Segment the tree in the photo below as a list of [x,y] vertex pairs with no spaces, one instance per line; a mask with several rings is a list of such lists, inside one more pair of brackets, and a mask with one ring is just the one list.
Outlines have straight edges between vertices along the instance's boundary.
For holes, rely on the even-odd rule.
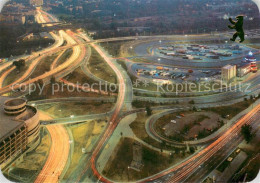
[[152,114],[152,110],[150,106],[146,106],[146,108],[147,116],[151,116]]
[[250,96],[250,100],[253,100],[254,97],[251,95]]
[[195,104],[195,102],[196,101],[193,100],[189,101],[189,104]]
[[190,147],[190,152],[192,155],[195,151],[195,148],[194,147]]
[[25,66],[25,60],[21,59],[18,61],[14,61],[13,64],[16,68],[20,71],[21,68]]
[[251,125],[247,124],[243,125],[241,129],[241,133],[242,133],[247,143],[249,143],[252,139],[253,138],[252,129]]

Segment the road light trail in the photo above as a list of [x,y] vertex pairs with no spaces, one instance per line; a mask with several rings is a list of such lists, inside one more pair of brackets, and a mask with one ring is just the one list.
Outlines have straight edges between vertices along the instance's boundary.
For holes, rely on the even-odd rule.
[[[118,78],[119,84],[119,91],[118,98],[115,111],[113,113],[107,128],[106,129],[106,130],[93,151],[92,156],[90,160],[90,165],[88,161],[86,165],[86,166],[82,172],[81,173],[77,181],[78,182],[80,182],[80,180],[85,173],[90,167],[91,166],[93,172],[96,177],[100,177],[100,180],[103,181],[105,180],[96,168],[96,161],[100,152],[107,141],[108,140],[119,123],[118,116],[120,112],[123,107],[124,102],[126,93],[126,88],[123,76],[119,69],[118,69],[112,61],[111,58],[106,55],[99,46],[93,43],[89,44],[101,55],[107,63],[114,71],[116,74]],[[89,42],[91,41],[88,37],[83,34],[80,34],[82,38]]]
[[[73,63],[78,61],[84,58],[84,52],[81,52],[82,47],[78,45],[78,46],[73,47],[73,53],[69,59],[64,63],[60,65],[54,69],[49,71],[44,74],[34,78],[28,81],[21,83],[26,86],[39,80],[41,80],[46,79],[56,74],[62,73],[66,68],[67,68],[74,64]],[[10,85],[6,86],[1,89],[0,90],[0,94],[3,94],[20,88],[20,84],[18,83],[14,84],[16,85]],[[51,54],[55,53],[56,50],[54,50],[50,52],[48,53]],[[42,58],[47,55],[42,56],[38,57],[38,59],[42,59]],[[28,69],[27,72],[28,72],[32,71]],[[83,54],[80,54],[81,53]]]
[[[22,81],[29,77],[30,74],[32,74],[32,70],[36,67],[44,56],[47,56],[43,54],[48,52],[56,48],[57,48],[63,44],[63,39],[55,34],[51,32],[50,31],[51,36],[55,39],[55,43],[51,46],[41,51],[34,53],[32,57],[28,57],[30,58],[25,61],[28,62],[30,60],[34,59],[34,60],[29,67],[25,73],[19,79],[14,82],[10,84],[8,85],[10,85],[21,82]],[[13,71],[14,71],[16,67],[14,66],[13,66],[3,73],[0,78],[0,88],[3,88],[3,85],[4,81],[9,74]],[[42,53],[42,57],[38,57],[40,53],[41,55]],[[6,66],[7,67],[11,65],[13,64],[11,63]]]
[[45,182],[47,183],[54,182],[58,182],[60,176],[65,166],[68,159],[70,146],[69,143],[69,137],[67,132],[65,128],[61,125],[52,125],[46,127],[48,130],[51,136],[52,141],[51,148],[49,153],[48,158],[45,164],[37,178],[36,177],[35,183],[41,183]]
[[234,135],[235,134],[239,131],[240,131],[241,126],[245,124],[250,122],[253,116],[258,112],[260,108],[260,104],[253,109],[239,120],[236,124],[231,127],[220,137],[204,149],[186,161],[172,168],[167,169],[167,170],[157,174],[154,176],[148,178],[141,181],[140,182],[152,181],[162,177],[166,175],[176,171],[179,169],[183,168],[184,169],[176,173],[169,182],[177,182],[181,181],[186,175],[186,177],[193,171],[201,164],[202,164],[216,153],[221,148],[228,142],[231,140]]

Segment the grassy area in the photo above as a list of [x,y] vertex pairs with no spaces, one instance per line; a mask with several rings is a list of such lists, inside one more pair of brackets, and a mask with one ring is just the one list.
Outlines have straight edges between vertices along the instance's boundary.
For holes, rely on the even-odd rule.
[[81,90],[77,90],[77,88],[74,90],[69,89],[69,87],[61,83],[57,83],[57,85],[55,84],[56,85],[49,84],[45,86],[42,93],[40,91],[37,86],[37,90],[36,91],[31,93],[31,94],[26,95],[26,98],[30,101],[35,100],[50,99],[61,98],[78,97],[100,97],[100,94],[96,93],[93,93]]
[[94,74],[95,76],[100,78],[106,81],[113,83],[117,83],[117,79],[116,75],[112,69],[104,60],[98,53],[95,49],[91,47],[92,52],[91,56],[89,60],[89,65],[88,65],[90,72]]
[[77,83],[81,85],[85,84],[89,84],[86,86],[93,87],[91,88],[99,90],[102,89],[104,91],[109,91],[109,84],[106,88],[106,86],[101,84],[99,81],[95,81],[95,80],[87,76],[86,75],[82,70],[81,67],[76,68],[73,72],[66,76],[66,79],[71,82],[77,84]]
[[10,172],[11,176],[13,174],[21,177],[21,180],[26,180],[23,182],[34,182],[34,181],[44,165],[48,157],[49,150],[51,145],[51,139],[48,133],[46,128],[41,128],[41,141],[38,147],[34,150],[28,153],[27,154],[24,158],[23,162],[20,162],[22,163],[16,165]]
[[150,101],[143,101],[133,100],[132,105],[133,107],[138,108],[145,108],[147,106],[151,106],[156,107],[154,106],[169,105],[176,104],[176,102],[162,103],[158,103]]
[[256,135],[251,141],[250,143],[243,142],[243,143],[239,145],[240,149],[246,153],[248,157],[247,158],[240,166],[237,171],[229,182],[242,182],[245,176],[246,173],[247,175],[246,182],[250,182],[254,180],[259,172],[260,166],[260,153],[259,155],[260,150],[259,131],[259,127]]
[[73,50],[74,49],[70,48],[66,50],[59,59],[57,63],[57,65],[61,65],[62,64],[72,55],[73,51]]
[[[175,151],[177,148],[170,146],[167,145],[163,143],[161,143],[151,138],[147,133],[145,129],[145,123],[148,118],[149,118],[144,112],[142,113],[137,113],[137,117],[135,121],[130,124],[130,126],[136,136],[140,139],[148,144],[153,146],[154,147],[161,149],[169,150],[171,151]],[[176,151],[180,150],[184,150],[182,149],[179,149]]]
[[67,126],[71,131],[73,137],[74,147],[70,165],[64,177],[64,180],[67,180],[75,170],[77,167],[78,169],[78,164],[84,154],[82,152],[82,148],[85,148],[87,153],[88,152],[93,148],[94,143],[98,137],[102,132],[106,124],[104,121],[99,121],[101,122],[95,121],[90,121],[83,124],[73,125],[67,125]]
[[211,108],[205,109],[205,110],[214,112],[219,114],[221,117],[230,119],[232,118],[241,112],[246,109],[252,104],[256,101],[252,100],[248,100],[246,101],[241,102],[228,106],[217,107]]
[[71,73],[66,76],[66,80],[67,80],[73,83],[78,83],[82,85],[85,83],[87,83],[91,85],[95,83],[97,83],[99,82],[92,79],[87,76],[86,75],[81,68],[82,67],[79,67],[77,68]]
[[119,143],[112,157],[110,157],[109,162],[105,167],[103,171],[103,174],[114,181],[122,182],[131,181],[135,181],[155,174],[165,169],[179,161],[181,155],[167,155],[153,150],[145,146],[142,146],[142,159],[143,167],[140,172],[127,168],[129,167],[133,158],[133,146],[134,140],[127,138],[121,138]]
[[38,106],[38,109],[43,111],[54,118],[58,118],[69,117],[72,115],[76,116],[94,114],[103,113],[107,112],[111,110],[113,106],[113,104],[111,103],[97,102],[92,101],[88,102],[66,102],[50,104],[42,105]]
[[61,52],[57,52],[59,53],[56,53],[52,55],[44,57],[36,67],[32,74],[31,73],[30,78],[34,78],[39,76],[45,73],[46,72],[50,71],[50,66],[55,59],[59,54]]
[[118,41],[114,42],[110,42],[108,43],[109,42],[100,43],[100,44],[104,49],[108,51],[108,53],[114,57],[119,57],[121,56],[120,52],[121,54],[121,49],[122,45],[126,44],[129,41]]
[[232,179],[232,182],[238,182],[239,179],[239,182],[242,182],[245,176],[245,172],[247,175],[246,182],[250,182],[254,180],[258,174],[259,173],[260,165],[260,155],[255,155],[255,153],[253,154],[256,156],[251,156],[246,159],[240,167],[239,169],[240,171],[243,167],[243,171],[239,172],[239,173],[234,175],[238,175],[236,177],[236,179]]
[[3,83],[3,86],[6,86],[10,84],[15,82],[15,81],[21,77],[22,77],[29,67],[32,62],[32,60],[25,62],[25,66],[21,68],[21,70],[19,71],[15,68],[14,70],[9,73],[9,74],[5,79]]

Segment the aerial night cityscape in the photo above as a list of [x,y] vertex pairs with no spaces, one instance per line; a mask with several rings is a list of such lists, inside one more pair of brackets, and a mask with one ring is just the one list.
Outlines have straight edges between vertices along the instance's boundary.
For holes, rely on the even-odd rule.
[[110,183],[143,182],[160,183],[217,183],[260,182],[260,102],[260,26],[260,0],[0,0],[0,145],[0,183],[14,182],[31,183],[90,183],[94,182]]

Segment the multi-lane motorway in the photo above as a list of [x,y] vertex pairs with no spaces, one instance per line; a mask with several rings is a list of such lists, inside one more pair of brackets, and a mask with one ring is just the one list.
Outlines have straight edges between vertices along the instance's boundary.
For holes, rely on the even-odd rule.
[[[48,48],[35,53],[26,59],[26,63],[30,60],[33,61],[21,78],[15,81],[16,85],[11,88],[14,83],[8,85],[3,87],[2,84],[6,77],[14,68],[12,67],[4,72],[0,78],[0,95],[19,88],[19,84],[28,85],[41,79],[45,82],[49,82],[49,79],[54,76],[57,79],[67,82],[63,77],[82,64],[87,54],[86,44],[94,48],[97,52],[114,71],[117,76],[119,89],[117,96],[117,102],[106,127],[105,130],[96,143],[90,157],[84,162],[79,162],[84,165],[76,177],[72,177],[72,181],[81,182],[85,180],[86,173],[92,171],[96,178],[103,182],[113,182],[101,174],[97,167],[97,161],[104,148],[123,117],[122,112],[126,114],[139,111],[131,111],[131,103],[133,99],[133,91],[131,81],[127,74],[122,67],[96,43],[103,42],[123,40],[133,40],[137,37],[120,38],[112,38],[94,41],[81,31],[75,32],[69,30],[60,30],[58,34],[50,33],[55,40],[55,44]],[[239,134],[242,125],[248,123],[254,123],[259,115],[260,105],[256,105],[249,113],[244,116],[228,129],[217,139],[209,145],[183,162],[157,174],[139,181],[144,182],[154,181],[163,182],[167,181],[172,182],[195,181],[201,181],[206,176],[216,163],[223,159],[242,139]],[[41,172],[35,182],[57,182],[66,164],[69,153],[69,138],[65,128],[61,125],[53,125],[47,127],[51,135],[53,143],[47,160]],[[166,102],[178,100],[180,102],[185,102],[193,100],[197,103],[218,103],[222,100],[229,100],[233,102],[243,99],[245,94],[240,92],[235,94],[229,92],[219,93],[206,96],[179,98],[163,98],[139,97],[139,100]],[[30,75],[42,59],[48,55],[51,55],[58,52],[60,53],[51,66],[51,70],[30,80],[26,80]],[[36,18],[39,23],[47,23],[46,26],[51,26],[51,22],[59,22],[55,17],[38,8]],[[59,59],[66,50],[72,47],[73,53],[63,64],[58,64]],[[258,92],[259,86],[258,76],[249,81],[252,85],[251,87],[254,93]],[[10,64],[0,65],[1,70],[7,68]],[[65,39],[67,44],[62,46]],[[151,37],[138,37],[144,39]]]
[[53,125],[51,126],[47,126],[47,128],[50,134],[52,142],[48,157],[43,168],[42,169],[39,174],[35,181],[35,183],[50,182],[58,182],[59,180],[60,175],[61,175],[66,164],[69,156],[69,152],[70,146],[69,142],[70,140],[67,132],[64,126],[62,125]]
[[[228,150],[225,148],[228,147],[233,147],[226,152],[228,152],[234,148],[234,143],[241,142],[242,138],[240,134],[241,128],[244,124],[250,124],[256,120],[259,115],[260,104],[257,105],[257,106],[253,108],[250,112],[243,117],[235,124],[231,127],[220,137],[215,141],[205,148],[187,160],[172,168],[167,169],[167,170],[157,174],[142,181],[141,182],[149,181],[153,181],[159,179],[159,181],[162,180],[169,179],[169,182],[182,182],[184,181],[196,172],[201,166],[206,165],[206,162],[211,160],[215,155],[216,157],[218,152],[224,149]],[[171,176],[166,176],[169,175]]]

